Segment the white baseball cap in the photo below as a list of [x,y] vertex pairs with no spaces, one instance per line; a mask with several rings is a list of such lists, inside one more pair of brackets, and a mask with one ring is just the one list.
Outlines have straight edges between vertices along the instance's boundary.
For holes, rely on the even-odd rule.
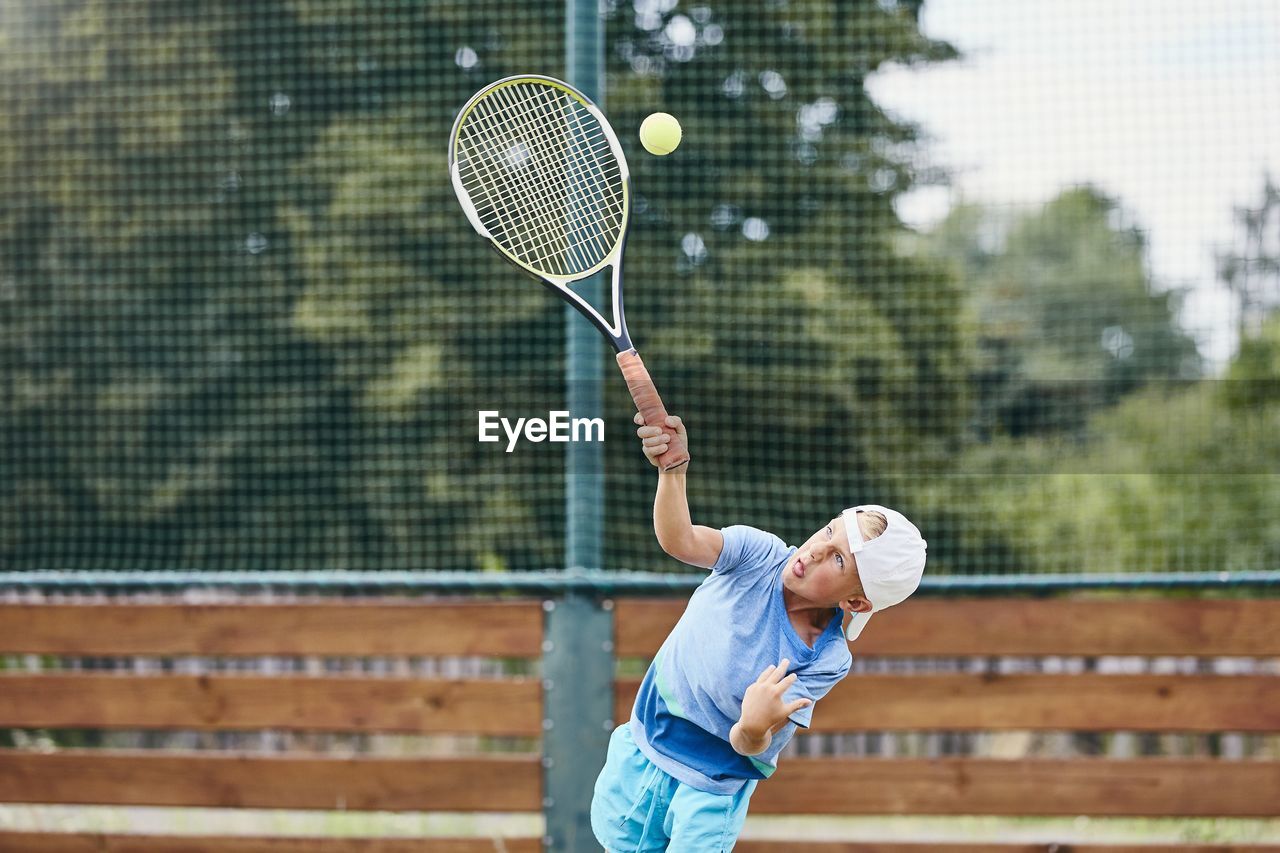
[[[872,605],[872,611],[855,612],[846,630],[847,640],[852,641],[858,637],[873,614],[904,601],[918,588],[925,567],[927,544],[916,527],[902,513],[877,505],[860,505],[843,510],[842,515],[865,595]],[[887,521],[887,528],[878,537],[864,542],[857,520],[857,512],[880,512]]]

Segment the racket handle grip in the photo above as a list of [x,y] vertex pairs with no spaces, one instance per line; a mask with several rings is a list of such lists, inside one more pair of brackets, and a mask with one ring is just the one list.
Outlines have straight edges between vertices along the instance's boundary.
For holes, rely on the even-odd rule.
[[[617,360],[632,397],[646,425],[668,428],[664,421],[668,415],[654,384],[637,351],[633,348],[617,354]],[[666,472],[687,463],[690,458],[686,447],[677,433],[671,429],[672,438],[667,449],[657,460],[660,468]]]

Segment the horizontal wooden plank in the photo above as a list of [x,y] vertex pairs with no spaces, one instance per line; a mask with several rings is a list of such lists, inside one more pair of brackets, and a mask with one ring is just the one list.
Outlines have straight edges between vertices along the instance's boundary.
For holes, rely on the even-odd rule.
[[858,675],[846,679],[816,706],[814,717],[815,731],[902,730],[937,729],[960,730],[991,730],[1006,729],[1051,730],[1215,731],[1280,732],[1280,678],[1272,676],[1082,675],[985,675],[939,674],[923,676]]
[[[1021,730],[1196,732],[1201,731],[1280,732],[1280,679],[1274,676],[1080,675],[975,675],[955,674],[907,675],[851,674],[815,707],[812,731]],[[640,681],[629,679],[617,682],[615,692],[615,719],[628,719]]]
[[282,730],[423,733],[473,733],[535,736],[541,733],[541,687],[537,679],[424,679],[345,677],[224,675],[118,675],[76,672],[35,675],[0,673],[0,727],[221,730],[278,729]]
[[0,604],[0,652],[81,655],[139,655],[426,656],[465,655],[522,658],[541,657],[543,611],[537,601],[465,601],[445,600],[412,602],[366,599],[284,604]]
[[617,597],[614,601],[614,639],[616,655],[623,657],[653,656],[676,624],[686,608],[687,599],[658,599]]
[[[1051,842],[1002,843],[977,842],[959,843],[937,842],[814,841],[806,839],[803,844],[804,853],[1163,853],[1167,851],[1174,853],[1280,853],[1280,845],[1232,844],[1185,844],[1162,842],[1147,844],[1123,844]],[[735,853],[793,853],[797,848],[796,842],[789,840],[740,839],[734,848]]]
[[[1058,599],[920,598],[907,601],[873,619],[852,649],[862,656],[1105,655],[1166,656],[1280,656],[1280,598],[1241,600],[1169,599],[1087,599],[1075,597]],[[652,656],[684,611],[685,600],[618,598],[615,607],[615,645],[620,656]]]
[[[0,831],[0,849],[36,853],[424,853],[541,853],[541,840],[533,838],[472,839],[468,838],[274,838],[231,836],[167,836],[12,832]],[[983,843],[836,841],[806,841],[802,848],[813,853],[1153,853],[1166,850],[1175,853],[1280,853],[1280,845],[1252,844],[1187,844],[1163,843],[1152,845],[1084,843]],[[743,839],[734,846],[735,853],[794,853],[798,847],[794,840]]]
[[195,836],[10,832],[0,831],[0,850],[28,853],[423,853],[428,850],[432,853],[541,853],[541,840],[534,838],[374,838]]
[[[797,758],[785,761],[775,777],[756,791],[751,809],[757,814],[919,814],[1280,817],[1280,762],[1183,759],[1110,760],[874,759]],[[350,759],[241,756],[80,750],[48,754],[0,750],[0,802],[31,803],[423,811],[532,811],[540,808],[540,765],[536,756],[508,758]]]
[[774,777],[758,787],[752,799],[752,814],[883,814],[1097,816],[1280,817],[1280,761],[1223,761],[1200,759],[1150,759],[1125,761],[1105,759],[1066,760],[799,758],[783,761]]
[[206,754],[198,752],[157,752],[137,750],[71,750],[46,754],[16,750],[0,750],[0,802],[19,803],[128,805],[407,811],[532,811],[541,810],[541,765],[537,755],[451,758],[348,758]]

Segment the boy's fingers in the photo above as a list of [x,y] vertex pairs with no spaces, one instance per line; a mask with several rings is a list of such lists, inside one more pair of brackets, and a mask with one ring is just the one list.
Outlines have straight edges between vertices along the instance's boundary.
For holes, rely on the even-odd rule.
[[774,694],[779,697],[786,692],[795,681],[798,675],[794,673],[773,683],[771,687]]
[[789,716],[793,713],[804,708],[811,704],[811,700],[806,698],[804,699],[799,699],[792,702],[787,706],[786,711],[787,716]]
[[[664,422],[666,426],[678,427],[682,425],[682,421],[680,417],[671,415],[668,415]],[[640,412],[636,412],[633,418],[633,423],[640,425],[645,423]]]
[[763,671],[757,679],[757,683],[763,683],[767,681],[769,677],[776,667],[775,665],[770,665]]

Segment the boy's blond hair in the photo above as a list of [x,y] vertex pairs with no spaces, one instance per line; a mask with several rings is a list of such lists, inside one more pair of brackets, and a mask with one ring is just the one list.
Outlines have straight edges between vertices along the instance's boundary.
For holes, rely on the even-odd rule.
[[[857,514],[858,527],[864,541],[869,541],[878,537],[887,529],[887,520],[882,513],[875,511],[862,511]],[[858,588],[855,590],[856,594],[865,596],[865,592],[859,579]],[[852,531],[846,531],[847,534],[852,535]]]
[[864,511],[857,514],[858,526],[864,541],[869,541],[878,537],[887,529],[887,520],[882,513],[874,511]]

